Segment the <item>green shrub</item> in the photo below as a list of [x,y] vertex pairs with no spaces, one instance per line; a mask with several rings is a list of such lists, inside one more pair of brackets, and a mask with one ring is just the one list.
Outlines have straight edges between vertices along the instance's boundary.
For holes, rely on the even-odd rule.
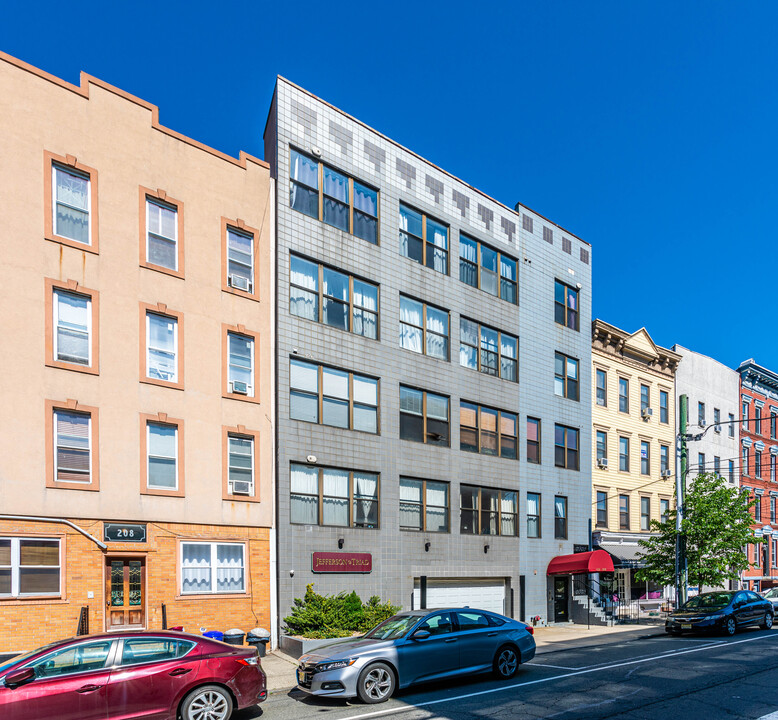
[[379,623],[397,613],[401,609],[387,601],[382,603],[379,597],[373,596],[365,604],[354,591],[331,596],[318,594],[313,589],[313,584],[307,584],[304,598],[295,598],[290,615],[284,618],[285,631],[290,634],[313,638],[333,638],[350,636],[356,633],[365,633]]

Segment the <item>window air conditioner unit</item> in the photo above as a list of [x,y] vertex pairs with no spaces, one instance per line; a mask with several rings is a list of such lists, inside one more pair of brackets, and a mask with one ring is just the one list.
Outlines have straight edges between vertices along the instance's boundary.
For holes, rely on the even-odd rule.
[[232,488],[233,494],[240,495],[250,495],[251,491],[252,483],[248,481],[233,481]]
[[704,419],[699,419],[698,424],[699,427],[702,428],[706,427],[706,423]]
[[653,412],[652,408],[648,407],[642,409],[642,418],[644,419],[648,419],[652,417],[653,413]]
[[251,283],[249,279],[243,276],[238,275],[233,273],[229,275],[228,281],[230,286],[244,291],[251,292]]
[[664,478],[668,478],[671,477],[671,473],[672,474],[670,469],[666,469],[661,472],[661,476]]
[[231,391],[236,394],[247,395],[249,386],[246,382],[238,381],[231,381]]
[[598,459],[597,460],[597,464],[599,468],[603,469],[607,469],[608,465],[608,459],[606,458],[600,458]]

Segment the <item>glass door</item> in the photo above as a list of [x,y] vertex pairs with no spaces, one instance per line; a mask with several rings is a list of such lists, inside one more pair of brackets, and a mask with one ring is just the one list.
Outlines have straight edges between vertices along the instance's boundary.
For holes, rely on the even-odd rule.
[[108,558],[106,565],[106,629],[141,629],[145,627],[145,563],[143,559],[124,559]]

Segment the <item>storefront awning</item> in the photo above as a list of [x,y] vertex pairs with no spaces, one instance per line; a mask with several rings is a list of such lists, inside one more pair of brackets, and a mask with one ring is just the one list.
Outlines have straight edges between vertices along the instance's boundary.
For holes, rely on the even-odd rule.
[[584,574],[598,572],[614,572],[613,562],[609,554],[601,549],[588,552],[559,556],[552,559],[548,566],[547,575],[561,575]]
[[606,543],[600,543],[599,548],[608,554],[615,560],[614,565],[621,568],[637,568],[643,566],[639,556],[644,551],[638,544]]

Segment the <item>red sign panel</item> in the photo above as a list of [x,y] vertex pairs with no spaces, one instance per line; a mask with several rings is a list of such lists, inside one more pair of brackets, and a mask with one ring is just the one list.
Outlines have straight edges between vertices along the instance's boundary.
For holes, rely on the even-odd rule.
[[312,571],[315,573],[370,573],[372,569],[372,553],[321,552],[314,552],[312,555]]

